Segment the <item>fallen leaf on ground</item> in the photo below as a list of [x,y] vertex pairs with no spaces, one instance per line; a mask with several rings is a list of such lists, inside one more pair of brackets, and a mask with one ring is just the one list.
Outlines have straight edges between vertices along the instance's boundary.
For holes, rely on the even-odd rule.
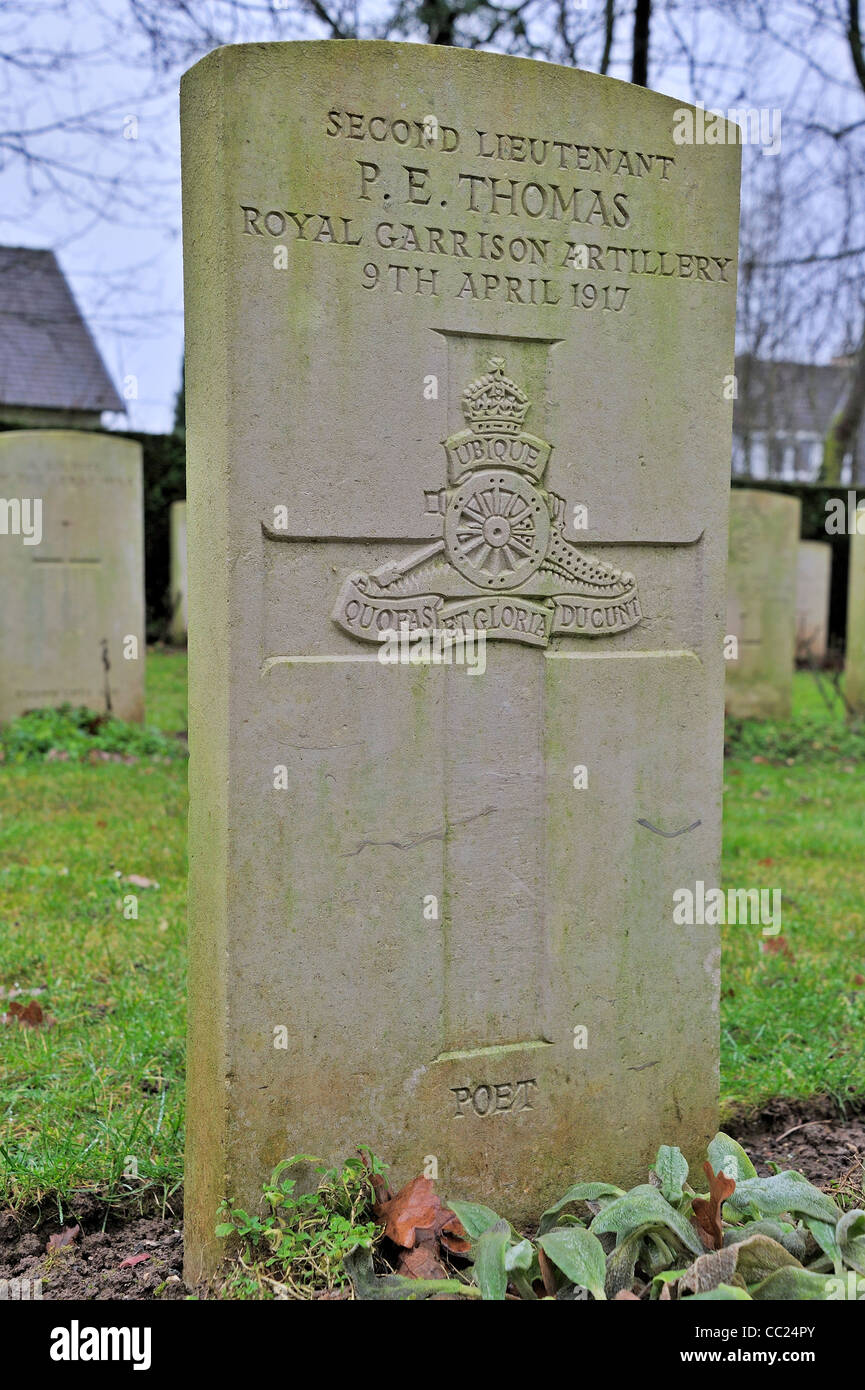
[[397,1273],[407,1277],[424,1279],[429,1278],[449,1278],[448,1272],[437,1258],[434,1252],[434,1248],[432,1242],[424,1241],[411,1250],[406,1250],[402,1252],[396,1268]]
[[368,1156],[361,1150],[361,1158],[367,1170],[374,1193],[373,1216],[384,1228],[385,1237],[401,1248],[396,1272],[412,1278],[433,1278],[450,1277],[441,1259],[443,1251],[467,1256],[472,1248],[467,1233],[455,1213],[445,1206],[428,1178],[420,1176],[407,1183],[396,1195],[392,1195],[383,1175],[372,1172]]
[[15,1021],[25,1027],[33,1029],[42,1028],[47,1029],[53,1027],[57,1021],[51,1016],[44,1014],[42,1008],[34,999],[25,1006],[16,1001],[10,1003],[8,1011],[0,1016],[0,1020],[5,1024]]
[[721,1218],[721,1205],[734,1192],[736,1185],[735,1180],[726,1176],[723,1172],[715,1173],[710,1163],[706,1161],[703,1165],[703,1170],[709,1181],[709,1199],[695,1197],[692,1204],[694,1216],[704,1244],[710,1249],[719,1250],[723,1247],[723,1230]]
[[427,1177],[420,1176],[413,1179],[394,1196],[376,1202],[373,1207],[373,1216],[384,1225],[386,1236],[399,1246],[411,1250],[426,1232],[438,1238],[447,1237],[443,1242],[457,1253],[468,1253],[470,1247],[465,1230],[454,1213],[444,1206],[431,1181]]
[[54,1250],[66,1247],[76,1240],[80,1232],[80,1226],[76,1224],[75,1226],[63,1228],[60,1232],[52,1235],[48,1240],[46,1244],[46,1251]]
[[791,960],[795,959],[794,954],[789,944],[783,935],[779,935],[775,937],[768,937],[761,938],[760,947],[762,953],[774,955],[781,955]]

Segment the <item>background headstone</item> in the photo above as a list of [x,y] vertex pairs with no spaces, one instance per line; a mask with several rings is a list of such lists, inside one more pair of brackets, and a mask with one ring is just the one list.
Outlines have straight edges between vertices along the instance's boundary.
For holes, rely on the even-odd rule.
[[809,665],[822,665],[827,655],[832,551],[830,543],[816,541],[800,541],[797,554],[796,625],[796,659]]
[[[583,72],[451,48],[323,42],[218,49],[183,79],[190,620],[190,1019],[186,1242],[190,1277],[213,1267],[215,1210],[222,1196],[251,1207],[273,1165],[297,1151],[335,1161],[368,1142],[401,1182],[427,1168],[448,1195],[472,1195],[521,1221],[579,1176],[639,1181],[662,1141],[696,1154],[717,1125],[718,929],[673,926],[673,892],[718,877],[723,716],[723,620],[739,149],[675,144],[676,101]],[[485,674],[454,666],[382,665],[376,637],[390,624],[424,629],[469,626],[487,633]]]
[[[847,702],[853,712],[859,715],[865,715],[865,534],[855,530],[850,539],[848,585],[847,623],[844,674],[844,691]],[[860,508],[856,517],[856,526],[864,524],[862,518],[865,509]]]
[[172,642],[178,645],[183,645],[187,642],[188,620],[187,548],[187,518],[185,501],[178,501],[171,504],[170,519],[170,530],[171,596],[172,616],[169,633]]
[[801,509],[800,500],[763,490],[735,488],[731,492],[727,602],[727,632],[738,640],[738,656],[726,663],[726,705],[728,713],[739,718],[786,718],[790,715],[795,656],[797,564]]
[[[71,703],[134,722],[144,719],[144,635],[142,462],[140,444],[108,434],[36,430],[0,433],[0,722],[6,722],[31,709]],[[40,517],[40,535],[31,527],[32,544],[21,532],[15,518]]]

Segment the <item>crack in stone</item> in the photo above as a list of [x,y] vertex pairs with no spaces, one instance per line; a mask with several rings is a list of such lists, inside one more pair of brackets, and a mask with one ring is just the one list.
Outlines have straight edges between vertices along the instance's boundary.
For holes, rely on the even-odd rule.
[[450,829],[463,825],[497,811],[497,807],[490,806],[481,811],[464,817],[455,819],[443,828],[426,832],[403,841],[393,840],[376,841],[372,840],[364,840],[360,842],[355,850],[343,852],[340,857],[354,857],[367,847],[385,847],[390,846],[403,850],[431,840],[443,839]]

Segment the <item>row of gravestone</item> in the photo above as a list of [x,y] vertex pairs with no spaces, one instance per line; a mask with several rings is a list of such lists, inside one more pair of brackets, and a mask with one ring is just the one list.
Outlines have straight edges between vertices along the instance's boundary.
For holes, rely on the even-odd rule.
[[[34,708],[78,704],[134,722],[144,718],[144,595],[142,453],[140,444],[108,434],[37,430],[5,432],[0,438],[0,593],[4,594],[0,623],[0,724]],[[186,503],[174,503],[171,516],[172,639],[179,644],[186,641]]]
[[[70,431],[21,431],[0,436],[0,524],[6,532],[0,551],[0,578],[6,598],[0,632],[0,722],[31,708],[70,701],[136,721],[143,717],[141,447],[130,440]],[[726,696],[727,711],[739,717],[785,717],[790,711],[794,659],[819,666],[826,658],[832,548],[826,543],[799,540],[800,503],[794,499],[756,490],[737,489],[731,495],[727,627],[737,649],[727,653]],[[847,697],[854,709],[865,710],[865,535],[851,537],[847,646]],[[183,644],[187,638],[186,502],[171,506],[172,641]]]
[[[756,489],[736,489],[731,493],[727,585],[727,627],[736,647],[729,651],[725,685],[726,712],[740,718],[787,718],[791,711],[794,664],[819,668],[827,659],[832,547],[826,542],[800,540],[801,505],[798,499]],[[850,538],[845,666],[845,697],[851,713],[865,715],[865,534],[859,534],[854,517]]]

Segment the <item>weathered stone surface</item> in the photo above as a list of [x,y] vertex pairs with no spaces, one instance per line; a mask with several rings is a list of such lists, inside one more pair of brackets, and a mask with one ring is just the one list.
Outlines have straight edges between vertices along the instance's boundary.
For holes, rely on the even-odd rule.
[[[859,715],[865,714],[865,530],[861,533],[856,529],[850,539],[848,583],[848,601],[844,677],[845,697],[852,710]],[[856,526],[862,525],[863,508],[859,509],[856,520]]]
[[171,640],[178,645],[186,644],[188,628],[187,533],[186,501],[178,501],[171,504],[170,517],[170,576],[172,617],[169,632]]
[[797,557],[796,620],[796,660],[820,666],[826,659],[828,641],[832,548],[827,542],[811,541],[799,541]]
[[[717,1123],[717,929],[673,926],[673,890],[717,878],[724,672],[722,652],[731,412],[724,386],[732,361],[739,150],[676,145],[673,100],[582,72],[462,50],[351,41],[220,49],[185,76],[182,95],[187,327],[191,798],[189,1139],[187,1169],[187,1271],[213,1267],[215,1206],[224,1194],[251,1207],[270,1167],[296,1151],[334,1160],[369,1142],[403,1182],[434,1156],[444,1193],[474,1195],[519,1221],[580,1175],[637,1181],[663,1141],[696,1154]],[[377,628],[483,629],[486,670],[379,662]]]
[[[71,703],[139,722],[144,714],[144,629],[142,451],[138,443],[106,434],[36,430],[0,433],[0,590],[4,607],[0,619],[0,722],[5,722],[30,709]],[[31,529],[32,542],[16,532],[15,516],[40,518],[41,538]]]
[[728,713],[741,718],[786,718],[790,715],[795,653],[796,615],[796,579],[801,510],[799,499],[755,489],[735,489],[731,492],[727,602],[727,632],[738,640],[738,655],[726,663],[726,705]]

